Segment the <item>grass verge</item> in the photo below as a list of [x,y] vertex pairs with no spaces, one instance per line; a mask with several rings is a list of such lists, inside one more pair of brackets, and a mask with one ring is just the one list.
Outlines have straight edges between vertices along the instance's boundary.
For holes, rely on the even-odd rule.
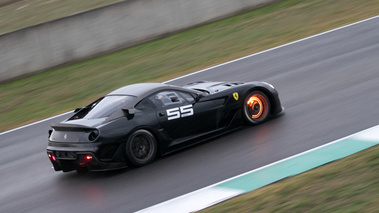
[[0,0],[0,34],[45,22],[53,20],[60,18],[83,11],[85,11],[96,8],[104,6],[110,4],[122,1],[123,0],[79,0],[81,1],[73,0],[42,0]]
[[379,144],[368,149],[338,161],[320,167],[304,173],[261,188],[229,200],[199,212],[202,213],[223,213],[231,212],[236,213],[259,212],[339,212],[378,212],[379,206],[379,180],[378,176],[379,166]]
[[0,131],[6,130],[60,113],[65,112],[84,105],[90,101],[119,87],[132,83],[150,81],[162,81],[230,60],[270,48],[350,23],[377,15],[379,10],[379,0],[342,0],[338,1],[318,0],[287,0],[278,3],[199,27],[158,40],[123,50],[104,56],[55,69],[30,77],[0,85]]

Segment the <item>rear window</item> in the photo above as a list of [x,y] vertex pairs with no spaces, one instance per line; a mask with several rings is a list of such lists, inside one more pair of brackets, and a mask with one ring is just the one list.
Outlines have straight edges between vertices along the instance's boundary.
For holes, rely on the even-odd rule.
[[85,118],[86,119],[92,119],[105,118],[109,117],[115,112],[121,110],[126,106],[128,102],[134,99],[135,99],[135,97],[129,96],[107,96],[103,98],[98,100],[87,106],[80,111],[69,120]]

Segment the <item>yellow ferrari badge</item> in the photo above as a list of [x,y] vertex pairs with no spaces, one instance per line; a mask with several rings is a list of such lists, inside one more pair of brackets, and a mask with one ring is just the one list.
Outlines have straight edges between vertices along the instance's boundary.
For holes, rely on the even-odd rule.
[[233,92],[233,96],[235,100],[238,100],[239,99],[239,95],[236,91],[234,94]]

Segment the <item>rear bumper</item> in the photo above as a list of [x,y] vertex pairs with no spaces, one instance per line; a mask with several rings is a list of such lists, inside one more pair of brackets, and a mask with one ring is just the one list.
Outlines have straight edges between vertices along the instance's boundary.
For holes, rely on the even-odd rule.
[[[55,151],[47,150],[47,154],[53,166],[55,171],[60,171],[67,172],[75,170],[80,171],[86,170],[91,171],[100,171],[118,169],[127,167],[126,162],[102,162],[96,157],[94,153],[90,152],[73,152]],[[75,156],[73,157],[66,157],[68,156]],[[64,157],[61,157],[63,153]],[[67,156],[65,155],[67,152]]]
[[125,159],[123,156],[123,146],[118,145],[114,145],[110,150],[111,145],[104,145],[95,143],[87,144],[79,144],[81,145],[70,143],[63,143],[49,142],[47,149],[47,154],[49,159],[53,166],[55,171],[60,171],[67,172],[75,170],[80,171],[100,171],[118,169],[127,167]]

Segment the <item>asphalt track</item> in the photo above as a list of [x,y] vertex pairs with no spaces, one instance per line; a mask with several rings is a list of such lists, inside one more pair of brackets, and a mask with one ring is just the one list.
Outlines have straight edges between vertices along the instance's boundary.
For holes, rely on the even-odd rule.
[[0,212],[133,212],[187,193],[296,154],[379,124],[379,17],[361,23],[278,48],[183,78],[175,80],[172,84],[182,84],[198,80],[215,80],[266,81],[272,83],[278,90],[283,104],[286,109],[284,115],[276,118],[258,127],[249,127],[163,158],[148,166],[137,169],[127,169],[111,172],[91,173],[82,175],[75,173],[63,173],[53,171],[45,153],[49,124],[64,119],[60,117],[0,135]]

